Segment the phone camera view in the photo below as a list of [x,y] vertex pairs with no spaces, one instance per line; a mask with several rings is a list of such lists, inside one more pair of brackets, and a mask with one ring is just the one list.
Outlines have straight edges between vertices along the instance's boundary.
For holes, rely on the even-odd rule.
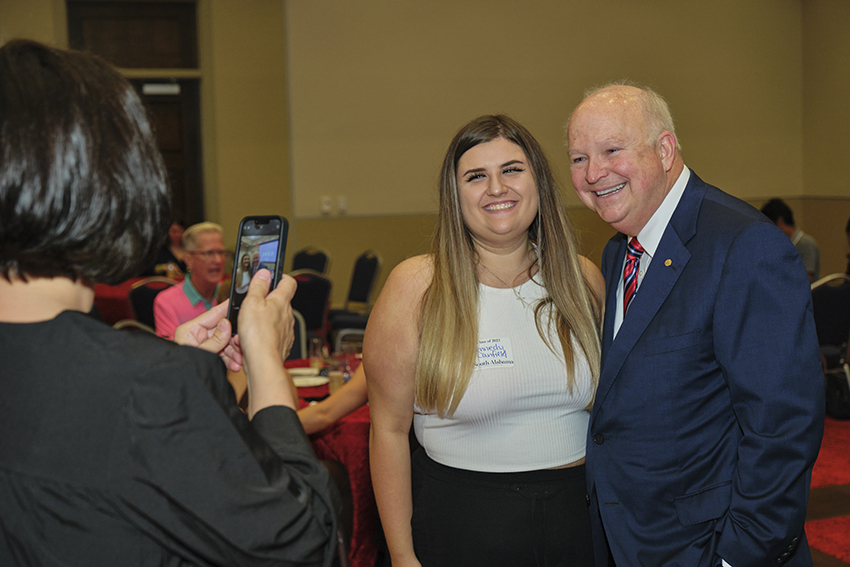
[[277,236],[261,236],[243,236],[240,242],[240,255],[236,273],[236,281],[234,291],[234,300],[241,302],[247,292],[250,281],[254,274],[261,269],[268,269],[273,275],[276,270],[276,261],[278,254],[279,240]]
[[272,288],[276,285],[280,271],[277,267],[283,258],[283,251],[280,247],[285,246],[286,221],[280,217],[258,217],[243,219],[238,238],[237,251],[234,261],[233,281],[231,287],[229,319],[235,334],[239,310],[248,290],[251,279],[261,269],[268,269],[272,275]]

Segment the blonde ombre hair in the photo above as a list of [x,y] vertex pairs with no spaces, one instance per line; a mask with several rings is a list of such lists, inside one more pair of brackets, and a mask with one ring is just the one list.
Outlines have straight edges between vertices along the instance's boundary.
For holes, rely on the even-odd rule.
[[449,146],[442,166],[438,222],[432,244],[433,277],[422,300],[420,340],[415,381],[416,404],[423,409],[437,411],[440,416],[453,414],[467,389],[477,357],[478,339],[478,281],[476,275],[478,256],[462,215],[457,186],[457,165],[462,155],[472,147],[501,137],[518,145],[526,155],[538,190],[539,205],[538,214],[528,229],[529,240],[537,246],[539,271],[535,278],[546,287],[548,297],[535,305],[535,319],[539,335],[552,350],[548,329],[555,329],[563,352],[568,377],[566,387],[571,391],[575,383],[573,337],[589,362],[595,391],[601,364],[599,324],[601,298],[594,297],[582,274],[575,238],[565,211],[560,192],[542,148],[525,128],[509,117],[498,115],[477,117],[460,129]]

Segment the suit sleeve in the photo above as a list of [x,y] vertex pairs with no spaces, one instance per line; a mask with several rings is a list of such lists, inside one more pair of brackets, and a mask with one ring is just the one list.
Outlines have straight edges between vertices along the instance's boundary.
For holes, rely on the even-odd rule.
[[812,313],[810,287],[802,262],[787,237],[766,222],[748,226],[738,235],[729,250],[720,281],[714,315],[715,354],[729,388],[733,408],[741,433],[731,501],[716,553],[735,567],[743,567],[781,560],[793,554],[802,537],[812,467],[818,452],[823,431],[824,403],[823,379]]

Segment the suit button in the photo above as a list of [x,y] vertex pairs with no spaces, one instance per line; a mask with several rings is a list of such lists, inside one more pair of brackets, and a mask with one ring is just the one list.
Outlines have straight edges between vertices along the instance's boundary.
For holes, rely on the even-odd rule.
[[598,433],[593,436],[593,441],[597,444],[601,444],[603,443],[605,438],[602,434]]
[[787,546],[787,551],[791,552],[795,550],[797,547],[799,543],[799,538],[795,537],[791,541],[788,547]]
[[586,494],[586,503],[588,507],[590,507],[591,501],[589,494]]

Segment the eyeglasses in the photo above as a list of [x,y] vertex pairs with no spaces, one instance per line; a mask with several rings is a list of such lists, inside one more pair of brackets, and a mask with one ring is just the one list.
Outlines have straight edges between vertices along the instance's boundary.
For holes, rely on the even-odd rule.
[[228,251],[224,250],[208,250],[210,251],[197,252],[193,251],[188,253],[201,256],[206,260],[210,260],[214,258],[220,258],[225,259],[228,255]]

